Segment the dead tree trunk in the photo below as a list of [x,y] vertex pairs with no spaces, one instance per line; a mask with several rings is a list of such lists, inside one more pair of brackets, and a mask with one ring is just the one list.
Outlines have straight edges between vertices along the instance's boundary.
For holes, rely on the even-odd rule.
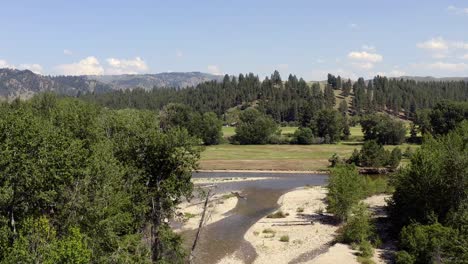
[[206,200],[205,198],[204,206],[201,218],[199,224],[197,232],[195,237],[194,242],[192,246],[190,255],[189,259],[189,263],[193,263],[194,252],[196,248],[197,243],[202,229],[206,212],[208,207],[208,203],[210,196],[211,189],[209,189],[207,193]]

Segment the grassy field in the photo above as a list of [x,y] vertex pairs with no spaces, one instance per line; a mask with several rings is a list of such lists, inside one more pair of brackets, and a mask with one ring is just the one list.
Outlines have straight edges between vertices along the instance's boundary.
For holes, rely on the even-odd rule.
[[[343,142],[339,144],[305,145],[233,145],[227,144],[207,147],[202,154],[200,165],[200,169],[227,170],[321,170],[326,170],[329,164],[328,159],[335,153],[343,157],[349,157],[354,149],[361,147],[360,143],[352,142]],[[399,147],[404,151],[410,145],[412,149],[418,146],[405,144]],[[391,150],[395,146],[386,146],[386,148]]]
[[[237,145],[225,144],[207,147],[202,154],[200,165],[200,169],[211,170],[326,170],[329,164],[328,160],[334,153],[346,158],[350,156],[354,149],[360,149],[362,144],[363,136],[362,130],[360,126],[350,127],[351,135],[350,140],[334,144],[308,145]],[[223,127],[223,133],[225,138],[235,135],[235,127]],[[298,127],[281,127],[283,135],[293,134]],[[417,145],[412,145],[404,144],[398,147],[404,152],[408,146],[413,149],[417,148]],[[385,148],[391,150],[396,146],[385,146]]]
[[[234,134],[235,136],[235,127],[227,127],[223,126],[222,128],[223,136],[224,138],[228,138],[233,136]],[[281,127],[281,132],[283,135],[292,134],[297,130],[297,127]]]

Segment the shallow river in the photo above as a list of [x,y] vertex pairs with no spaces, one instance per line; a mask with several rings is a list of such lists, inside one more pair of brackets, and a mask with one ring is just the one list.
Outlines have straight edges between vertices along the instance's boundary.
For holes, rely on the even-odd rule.
[[[232,211],[228,212],[229,216],[217,222],[208,225],[203,228],[197,247],[195,254],[195,263],[205,264],[216,263],[224,257],[232,254],[237,251],[241,253],[236,257],[241,259],[246,263],[252,263],[256,257],[255,249],[243,238],[247,230],[256,222],[263,217],[275,211],[279,206],[277,202],[280,196],[292,189],[308,185],[325,185],[328,178],[328,175],[306,174],[295,173],[291,174],[269,173],[225,173],[212,172],[208,173],[194,173],[193,178],[220,177],[230,178],[245,177],[271,177],[271,179],[267,179],[255,181],[233,182],[217,183],[216,193],[223,193],[238,189],[243,197],[244,195],[247,199],[239,199],[236,206]],[[188,247],[192,244],[195,231],[189,231],[182,234]]]

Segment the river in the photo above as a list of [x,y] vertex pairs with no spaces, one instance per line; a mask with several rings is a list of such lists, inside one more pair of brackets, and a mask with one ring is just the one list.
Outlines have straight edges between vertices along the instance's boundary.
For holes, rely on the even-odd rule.
[[[223,258],[236,252],[241,252],[237,258],[241,259],[246,263],[252,263],[256,257],[256,253],[254,249],[248,242],[244,240],[244,235],[249,228],[256,222],[263,217],[275,211],[279,206],[277,202],[280,196],[289,191],[295,188],[309,185],[318,186],[325,185],[328,179],[328,175],[298,173],[272,173],[208,172],[193,173],[193,178],[204,178],[213,177],[220,178],[269,177],[266,179],[253,181],[233,182],[224,182],[218,183],[215,192],[220,193],[224,193],[234,190],[238,190],[247,199],[239,199],[235,208],[230,212],[228,217],[208,225],[203,228],[195,254],[194,263],[207,264],[216,263]],[[192,244],[195,231],[187,231],[182,234],[188,247]]]

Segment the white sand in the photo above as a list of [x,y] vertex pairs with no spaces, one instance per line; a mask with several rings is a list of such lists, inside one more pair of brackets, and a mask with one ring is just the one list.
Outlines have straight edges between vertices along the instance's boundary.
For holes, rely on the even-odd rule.
[[[213,196],[210,200],[207,211],[205,217],[204,225],[210,224],[220,220],[228,216],[230,211],[236,207],[237,203],[237,198],[229,196],[229,198],[223,198],[223,195],[230,195],[226,193],[227,194],[217,194]],[[194,217],[185,217],[185,220],[181,228],[175,229],[176,233],[185,230],[189,230],[198,228],[200,220],[202,215],[204,203],[200,202],[196,204],[192,204],[185,202],[180,205],[177,213],[184,215],[190,214]]]
[[209,184],[209,183],[213,184],[218,183],[237,182],[250,181],[254,181],[270,179],[274,179],[274,177],[233,177],[229,178],[225,177],[211,177],[209,178],[192,178],[192,182],[195,184]]
[[[317,213],[320,209],[324,211],[326,206],[323,200],[326,195],[326,189],[322,187],[313,187],[311,188],[300,188],[285,194],[280,198],[278,202],[281,206],[279,210],[290,215],[284,218],[272,219],[266,217],[261,219],[248,230],[244,237],[249,242],[253,245],[257,252],[258,256],[254,263],[259,264],[287,263],[300,255],[320,248],[333,240],[338,227],[318,220],[321,217]],[[350,249],[344,254],[339,254],[332,259],[338,260],[341,255],[341,263],[349,263],[356,258]],[[242,263],[241,261],[230,255],[219,263]],[[322,257],[324,262],[318,262],[314,259],[312,263],[340,263],[338,262],[328,262],[331,256],[327,256]],[[279,224],[309,223],[313,220],[313,224],[302,225],[276,226]],[[283,242],[279,241],[282,235],[289,235],[289,242]],[[262,232],[267,229],[274,230],[274,234],[266,233]],[[347,245],[342,245],[333,250],[333,252],[344,249],[341,249]],[[298,212],[298,208],[303,208],[303,212]]]
[[244,173],[268,173],[289,174],[293,174],[297,173],[306,174],[327,174],[331,173],[327,170],[311,170],[307,171],[301,170],[231,170],[227,169],[229,170],[197,170],[197,172],[221,172]]
[[[249,229],[244,237],[255,248],[258,255],[254,262],[256,264],[288,263],[303,254],[320,248],[332,241],[335,237],[338,227],[330,224],[325,221],[320,222],[317,218],[319,209],[325,210],[326,206],[324,202],[327,190],[323,187],[313,187],[311,188],[300,188],[281,196],[278,202],[281,206],[279,210],[289,215],[284,218],[272,219],[266,218],[262,218]],[[343,263],[358,264],[356,253],[358,252],[347,245],[338,243],[328,249],[328,251],[308,261],[302,263],[328,264]],[[386,205],[386,200],[390,195],[378,195],[367,198],[363,201],[369,205],[371,210],[376,210]],[[233,264],[244,263],[235,256],[238,252],[219,261],[220,264]],[[384,251],[376,248],[373,260],[378,264],[386,263],[380,256]],[[313,220],[313,224],[303,225],[279,226],[277,224],[307,223]],[[283,242],[279,241],[280,237],[284,235],[289,236],[289,242]],[[274,234],[262,232],[268,229],[273,230]],[[298,212],[298,208],[304,208],[303,212]]]

